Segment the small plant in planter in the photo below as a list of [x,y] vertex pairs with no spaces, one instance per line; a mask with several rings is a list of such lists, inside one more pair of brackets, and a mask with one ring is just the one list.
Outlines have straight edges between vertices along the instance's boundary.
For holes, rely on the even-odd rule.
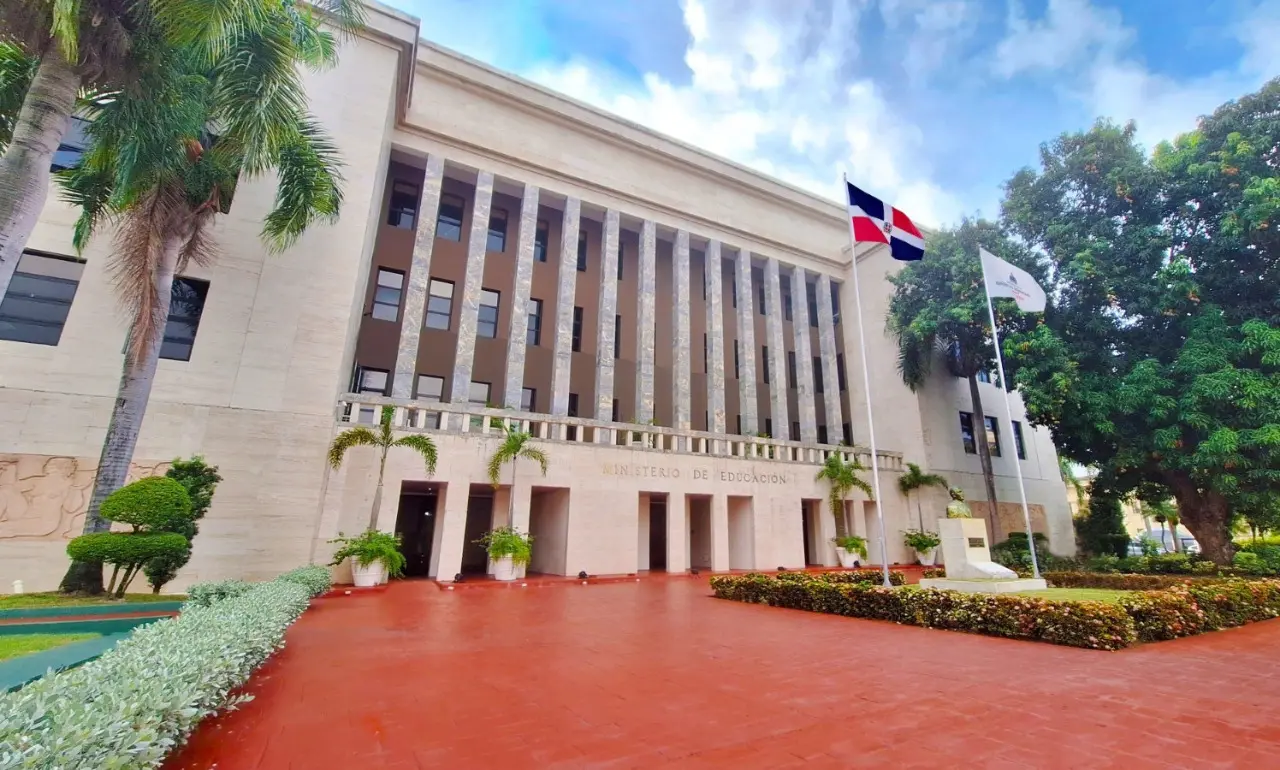
[[[832,541],[838,549],[842,550],[851,557],[856,555],[864,560],[867,559],[867,542],[866,538],[854,535],[846,534],[832,539]],[[849,564],[841,563],[841,567],[850,567],[854,566],[850,557]]]
[[406,561],[400,550],[400,536],[375,530],[367,530],[355,537],[346,537],[341,534],[329,543],[341,546],[334,554],[330,565],[335,567],[350,557],[355,587],[371,587],[386,581],[390,577],[402,576]]
[[494,576],[497,580],[508,581],[516,578],[521,568],[527,566],[531,558],[532,536],[510,527],[502,527],[490,531],[475,542],[486,548],[489,557],[494,563]]
[[941,544],[941,539],[935,532],[923,530],[911,529],[904,531],[904,544],[915,551],[920,564],[924,566],[930,566],[934,564],[936,549]]

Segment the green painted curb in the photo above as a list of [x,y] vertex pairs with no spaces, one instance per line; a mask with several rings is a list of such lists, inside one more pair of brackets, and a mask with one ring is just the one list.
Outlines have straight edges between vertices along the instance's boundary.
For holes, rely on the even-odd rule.
[[184,604],[182,600],[174,601],[142,602],[60,606],[48,606],[0,610],[0,621],[49,617],[68,618],[72,617],[145,612],[165,612],[180,611]]
[[134,618],[85,619],[0,625],[0,635],[95,633],[107,635],[127,632],[138,626],[148,624],[165,618],[161,617],[132,617]]
[[115,644],[130,635],[125,632],[106,635],[73,643],[0,662],[0,692],[9,692],[45,675],[51,670],[59,671],[75,667],[98,657],[115,646]]

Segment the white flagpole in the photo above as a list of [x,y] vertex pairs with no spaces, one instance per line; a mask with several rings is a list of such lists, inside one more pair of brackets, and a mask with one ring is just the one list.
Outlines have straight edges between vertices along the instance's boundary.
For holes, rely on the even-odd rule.
[[1017,450],[1017,436],[1013,423],[1013,415],[1009,391],[1007,387],[1007,381],[1003,365],[1001,348],[984,263],[983,268],[984,292],[986,296],[1000,380],[1000,387],[1003,393],[1009,427],[1009,434],[1013,450],[1013,459],[1021,497],[1022,508],[1033,569],[1033,576],[1036,580],[1041,578],[1023,476]]
[[848,189],[847,174],[841,174],[845,185],[846,216],[849,226],[851,242],[851,257],[856,311],[858,318],[859,341],[864,384],[864,394],[866,399],[873,484],[881,550],[883,587],[891,587],[884,519],[881,503],[881,494],[872,405],[871,401],[869,371],[865,335],[864,322],[861,305],[857,265],[856,244],[852,220],[848,213]]

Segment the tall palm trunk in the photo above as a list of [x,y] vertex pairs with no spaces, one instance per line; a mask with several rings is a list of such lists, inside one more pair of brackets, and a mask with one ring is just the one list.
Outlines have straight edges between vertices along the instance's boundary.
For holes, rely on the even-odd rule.
[[385,467],[386,460],[389,446],[385,445],[381,447],[381,454],[378,478],[369,523],[367,527],[368,531],[374,531],[377,526],[377,521],[378,513],[383,492]]
[[831,510],[834,520],[835,529],[837,538],[843,538],[848,535],[848,531],[845,519],[844,502],[844,495],[833,492],[830,500]]
[[977,381],[976,374],[971,374],[967,377],[972,404],[975,439],[988,500],[989,511],[988,520],[988,542],[992,543],[995,537],[997,517],[997,498],[984,412]]
[[[135,356],[135,345],[127,345],[122,376],[95,477],[94,486],[83,530],[85,534],[108,531],[111,523],[101,517],[100,508],[105,498],[125,484],[153,384],[171,300],[171,295],[179,254],[190,238],[189,234],[178,235],[168,234],[162,237],[160,258],[152,279],[157,304],[153,315],[160,321],[154,325],[150,339],[141,356]],[[61,582],[61,591],[101,594],[103,590],[101,562],[73,562]]]
[[54,45],[41,59],[16,120],[12,140],[0,161],[0,298],[6,293],[20,257],[47,199],[50,185],[52,158],[67,129],[81,83],[81,77],[74,64],[67,61]]
[[511,474],[511,484],[508,496],[509,503],[508,520],[508,527],[515,531],[514,512],[514,501],[516,477],[516,466],[518,459],[518,455],[512,457],[511,463],[512,467]]
[[920,492],[917,490],[914,495],[917,509],[918,512],[919,526],[920,531],[924,531],[922,507],[920,497]]

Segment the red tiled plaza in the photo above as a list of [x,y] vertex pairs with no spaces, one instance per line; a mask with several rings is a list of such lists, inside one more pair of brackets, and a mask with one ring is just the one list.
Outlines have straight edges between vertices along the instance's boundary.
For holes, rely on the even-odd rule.
[[426,582],[400,582],[377,594],[319,599],[289,632],[287,648],[260,670],[249,687],[254,701],[205,725],[166,767],[229,770],[308,768],[752,768],[945,767],[1016,768],[1273,767],[1280,744],[1280,693],[1265,684],[1279,674],[1280,622],[1271,622],[1112,654],[733,603],[711,598],[705,578],[691,577],[624,583],[446,591]]

